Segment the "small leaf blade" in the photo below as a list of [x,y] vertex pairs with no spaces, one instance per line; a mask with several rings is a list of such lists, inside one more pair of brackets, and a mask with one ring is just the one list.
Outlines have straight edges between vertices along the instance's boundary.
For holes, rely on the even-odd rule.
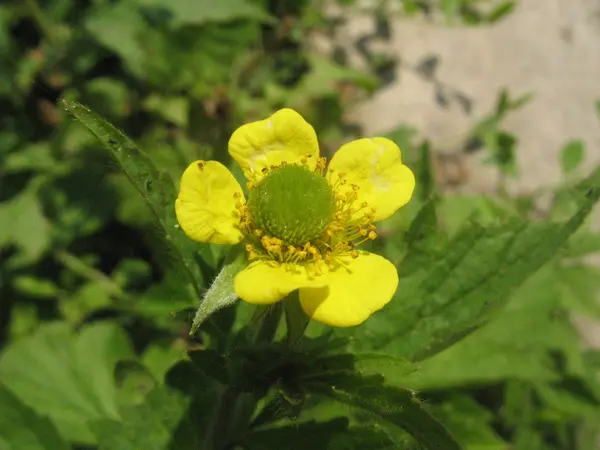
[[200,305],[196,311],[190,331],[190,335],[195,334],[202,323],[219,310],[235,303],[238,299],[237,295],[234,290],[234,279],[236,274],[243,268],[246,263],[243,253],[241,253],[232,261],[225,264],[209,288],[203,296]]
[[571,172],[578,168],[582,162],[584,158],[585,152],[585,146],[582,140],[572,140],[566,144],[561,153],[561,166],[564,173],[566,174]]
[[175,215],[174,204],[177,194],[175,186],[169,175],[158,170],[147,155],[140,150],[126,135],[85,106],[73,101],[62,99],[60,103],[62,107],[99,139],[119,165],[123,172],[142,197],[151,211],[156,222],[160,227],[163,240],[168,244],[175,263],[186,275],[198,294],[201,292],[203,281],[201,272],[194,259],[194,245],[180,229]]

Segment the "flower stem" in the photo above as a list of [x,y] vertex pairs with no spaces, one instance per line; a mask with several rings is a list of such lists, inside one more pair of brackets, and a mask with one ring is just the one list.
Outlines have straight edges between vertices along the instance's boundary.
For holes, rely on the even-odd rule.
[[[232,385],[227,387],[221,396],[212,421],[206,434],[201,449],[206,450],[217,450],[226,448],[239,429],[247,427],[254,412],[258,398],[254,393],[245,392],[236,385]],[[248,340],[252,343],[262,343],[272,341],[279,325],[282,313],[281,302],[267,307],[261,306],[257,307],[248,329]]]

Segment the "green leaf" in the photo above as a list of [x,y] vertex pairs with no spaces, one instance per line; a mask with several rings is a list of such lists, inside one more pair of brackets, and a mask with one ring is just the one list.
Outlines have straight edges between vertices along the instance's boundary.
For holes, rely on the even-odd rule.
[[567,320],[561,320],[555,315],[560,303],[557,271],[551,266],[547,266],[522,285],[513,296],[502,312],[490,322],[461,341],[439,353],[421,362],[417,371],[402,378],[404,385],[417,389],[444,389],[466,385],[488,384],[508,379],[519,379],[536,383],[553,381],[557,376],[552,359],[553,354],[562,353],[573,371],[579,371],[578,337]]
[[440,6],[445,17],[447,23],[452,24],[458,15],[461,6],[462,0],[440,0]]
[[558,288],[561,289],[561,296],[562,304],[570,310],[590,316],[600,320],[600,303],[598,300],[598,292],[600,292],[600,269],[594,266],[574,265],[571,265],[558,268],[555,272],[555,281],[558,281]]
[[90,103],[94,105],[99,114],[105,115],[111,118],[119,118],[128,115],[131,107],[130,102],[131,95],[130,90],[124,82],[113,78],[103,77],[99,77],[93,79],[85,84],[86,97]]
[[510,446],[495,431],[492,426],[494,419],[494,414],[467,395],[454,394],[446,401],[441,404],[432,406],[431,409],[435,414],[449,429],[460,443],[468,450],[507,450]]
[[308,448],[327,450],[335,450],[339,449],[350,450],[355,449],[359,450],[368,449],[389,450],[398,449],[382,429],[368,426],[356,427],[349,426],[347,418],[337,418],[324,422],[306,421],[302,423],[256,431],[248,436],[244,441],[244,449],[252,450],[275,449],[304,450]]
[[15,342],[7,347],[0,358],[0,379],[5,385],[38,413],[49,416],[65,438],[84,443],[93,443],[94,439],[88,427],[88,421],[107,418],[118,419],[117,392],[114,383],[114,369],[117,361],[133,356],[129,341],[118,324],[98,323],[85,327],[76,335],[66,323],[52,323],[41,326],[33,335]]
[[582,162],[584,158],[585,149],[585,145],[583,141],[579,140],[573,140],[566,144],[561,153],[561,166],[564,174],[569,173],[578,168]]
[[363,378],[352,375],[347,375],[318,380],[306,386],[310,392],[327,397],[331,399],[358,409],[376,417],[377,421],[381,421],[403,429],[419,442],[429,449],[459,450],[462,448],[444,427],[420,405],[420,401],[412,391],[382,385],[378,383],[374,384],[373,379]]
[[493,8],[487,15],[487,21],[490,23],[495,23],[504,18],[509,14],[510,14],[516,5],[516,1],[506,1],[501,3]]
[[70,448],[60,435],[50,420],[37,414],[34,410],[25,404],[7,388],[0,383],[0,447],[4,450],[66,450]]
[[[353,345],[356,350],[388,351],[411,360],[421,359],[438,352],[467,335],[487,321],[506,303],[512,291],[543,265],[554,257],[567,240],[581,225],[600,196],[600,169],[573,191],[579,207],[575,214],[565,223],[535,223],[514,219],[505,225],[485,228],[477,225],[467,226],[452,239],[439,255],[439,260],[423,264],[404,278],[393,300],[385,310],[373,316],[363,325],[352,332],[354,338]],[[405,263],[410,265],[410,252]]]
[[0,203],[0,247],[12,244],[21,249],[25,257],[29,261],[35,261],[43,254],[50,244],[50,225],[44,215],[39,201],[33,189],[26,189],[18,195],[14,197],[8,202]]
[[208,22],[220,22],[231,21],[241,19],[251,19],[264,22],[272,21],[271,17],[261,8],[252,2],[247,0],[222,0],[218,2],[211,0],[137,0],[138,4],[144,7],[153,7],[169,11],[173,26],[191,25],[192,24],[196,25]]
[[284,305],[286,324],[286,337],[287,345],[292,348],[299,343],[305,332],[309,323],[310,319],[301,307],[297,292],[292,292],[284,301]]
[[583,228],[573,235],[568,244],[564,254],[565,257],[576,258],[592,254],[600,251],[600,233],[593,233],[588,231]]
[[92,132],[103,144],[119,164],[121,168],[142,197],[152,212],[156,223],[160,226],[165,243],[170,249],[173,260],[194,287],[197,293],[201,293],[202,275],[194,259],[194,244],[179,228],[174,209],[174,202],[177,196],[175,187],[171,179],[164,173],[157,170],[147,155],[140,151],[130,139],[117,129],[86,107],[78,103],[63,99],[61,103],[64,108]]
[[230,262],[225,264],[218,275],[204,295],[194,317],[190,331],[190,335],[195,334],[201,324],[213,314],[219,310],[235,303],[238,298],[234,290],[234,279],[236,274],[244,267],[246,263],[243,252],[238,255]]
[[147,369],[157,381],[162,382],[167,372],[179,361],[186,358],[186,352],[182,345],[176,342],[170,345],[152,344],[144,351],[142,358],[142,362]]
[[376,80],[363,72],[340,65],[329,59],[312,55],[308,58],[310,66],[310,71],[303,77],[298,85],[294,88],[292,92],[284,92],[285,100],[288,105],[302,105],[306,103],[307,99],[332,95],[339,95],[339,83],[343,81],[348,81],[368,89],[373,89],[376,85]]
[[354,370],[363,376],[374,375],[380,374],[388,385],[399,386],[405,386],[405,378],[410,375],[417,372],[418,368],[412,363],[405,359],[386,354],[368,353],[358,353],[354,355]]
[[48,172],[55,172],[62,168],[62,165],[52,157],[52,149],[49,142],[35,142],[21,148],[15,152],[9,153],[5,159],[2,166],[3,172],[8,173],[27,171]]
[[106,307],[111,304],[109,291],[101,284],[96,282],[86,282],[71,295],[67,295],[62,297],[59,304],[59,309],[63,317],[69,322],[75,324],[81,322],[89,313]]
[[[133,72],[143,71],[142,63],[145,57],[145,50],[141,38],[141,34],[147,25],[135,4],[131,2],[120,2],[116,4],[100,7],[90,13],[85,22],[85,30],[101,44],[115,53],[132,66]],[[110,33],[105,32],[110,29]]]
[[[168,450],[174,433],[178,425],[186,412],[189,402],[180,395],[165,388],[154,389],[147,396],[143,404],[122,409],[120,420],[103,419],[92,422],[90,427],[97,438],[100,450]],[[182,450],[187,449],[191,450],[195,448],[191,442],[186,446],[178,446],[177,448]]]
[[15,277],[13,281],[13,287],[18,291],[28,296],[41,298],[52,297],[56,296],[59,292],[58,288],[52,281],[28,275],[21,275]]
[[157,114],[164,119],[173,123],[181,127],[186,127],[188,124],[188,119],[190,107],[189,99],[185,97],[181,96],[164,97],[157,94],[152,94],[144,100],[143,105],[146,110]]

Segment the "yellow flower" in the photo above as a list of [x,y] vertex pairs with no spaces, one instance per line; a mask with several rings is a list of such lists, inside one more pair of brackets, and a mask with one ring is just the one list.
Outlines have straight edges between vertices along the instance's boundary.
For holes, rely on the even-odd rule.
[[374,223],[390,216],[411,199],[416,180],[410,169],[402,164],[400,149],[391,141],[384,138],[359,139],[344,145],[336,152],[327,168],[325,158],[320,158],[316,132],[298,113],[290,109],[282,109],[266,119],[241,126],[232,135],[229,142],[229,153],[242,168],[247,179],[248,197],[230,172],[217,161],[196,161],[187,168],[182,177],[176,212],[181,227],[190,238],[202,242],[233,244],[243,242],[250,262],[234,279],[234,290],[241,299],[254,304],[270,304],[281,300],[292,291],[298,290],[302,309],[313,319],[330,325],[343,327],[358,325],[390,301],[398,285],[398,275],[395,266],[383,257],[356,248],[360,243],[377,237]]

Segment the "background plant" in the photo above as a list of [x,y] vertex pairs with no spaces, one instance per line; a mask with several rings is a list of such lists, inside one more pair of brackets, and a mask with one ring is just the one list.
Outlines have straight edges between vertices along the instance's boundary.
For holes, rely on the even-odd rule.
[[[275,343],[267,339],[269,323],[242,302],[211,316],[192,337],[187,334],[200,298],[225,262],[220,247],[195,244],[176,236],[171,216],[176,182],[188,162],[201,157],[229,162],[225,149],[229,135],[240,123],[264,117],[280,106],[294,107],[314,124],[325,149],[333,152],[341,141],[360,136],[360,129],[343,121],[345,109],[386,83],[395,61],[364,51],[368,69],[361,72],[341,65],[339,55],[318,54],[309,43],[314,34],[334,34],[338,24],[323,12],[319,2],[221,0],[217,8],[210,2],[145,0],[76,2],[27,0],[0,5],[0,177],[0,448],[21,449],[105,448],[110,449],[185,448],[343,448],[592,449],[597,434],[600,394],[597,378],[600,360],[596,351],[583,349],[570,317],[574,311],[599,318],[597,269],[581,258],[600,249],[600,237],[589,229],[587,215],[600,194],[598,172],[581,182],[577,171],[585,148],[578,140],[566,144],[562,158],[566,182],[550,191],[551,207],[540,210],[536,195],[511,199],[500,186],[497,196],[447,195],[434,180],[430,145],[405,126],[391,133],[420,182],[413,202],[383,225],[379,250],[400,267],[401,286],[390,306],[356,329],[331,331],[311,323],[304,340],[291,352],[279,342],[286,327],[272,328]],[[514,176],[516,139],[502,129],[502,119],[524,101],[501,92],[496,110],[473,130],[473,139],[507,177]],[[511,2],[441,1],[405,1],[396,13],[438,15],[453,23],[484,25],[510,12]],[[385,30],[385,14],[391,2],[381,2],[369,10]],[[132,137],[134,145],[75,101],[84,104]],[[105,138],[106,149],[82,123]],[[345,0],[343,8],[361,7]]]

